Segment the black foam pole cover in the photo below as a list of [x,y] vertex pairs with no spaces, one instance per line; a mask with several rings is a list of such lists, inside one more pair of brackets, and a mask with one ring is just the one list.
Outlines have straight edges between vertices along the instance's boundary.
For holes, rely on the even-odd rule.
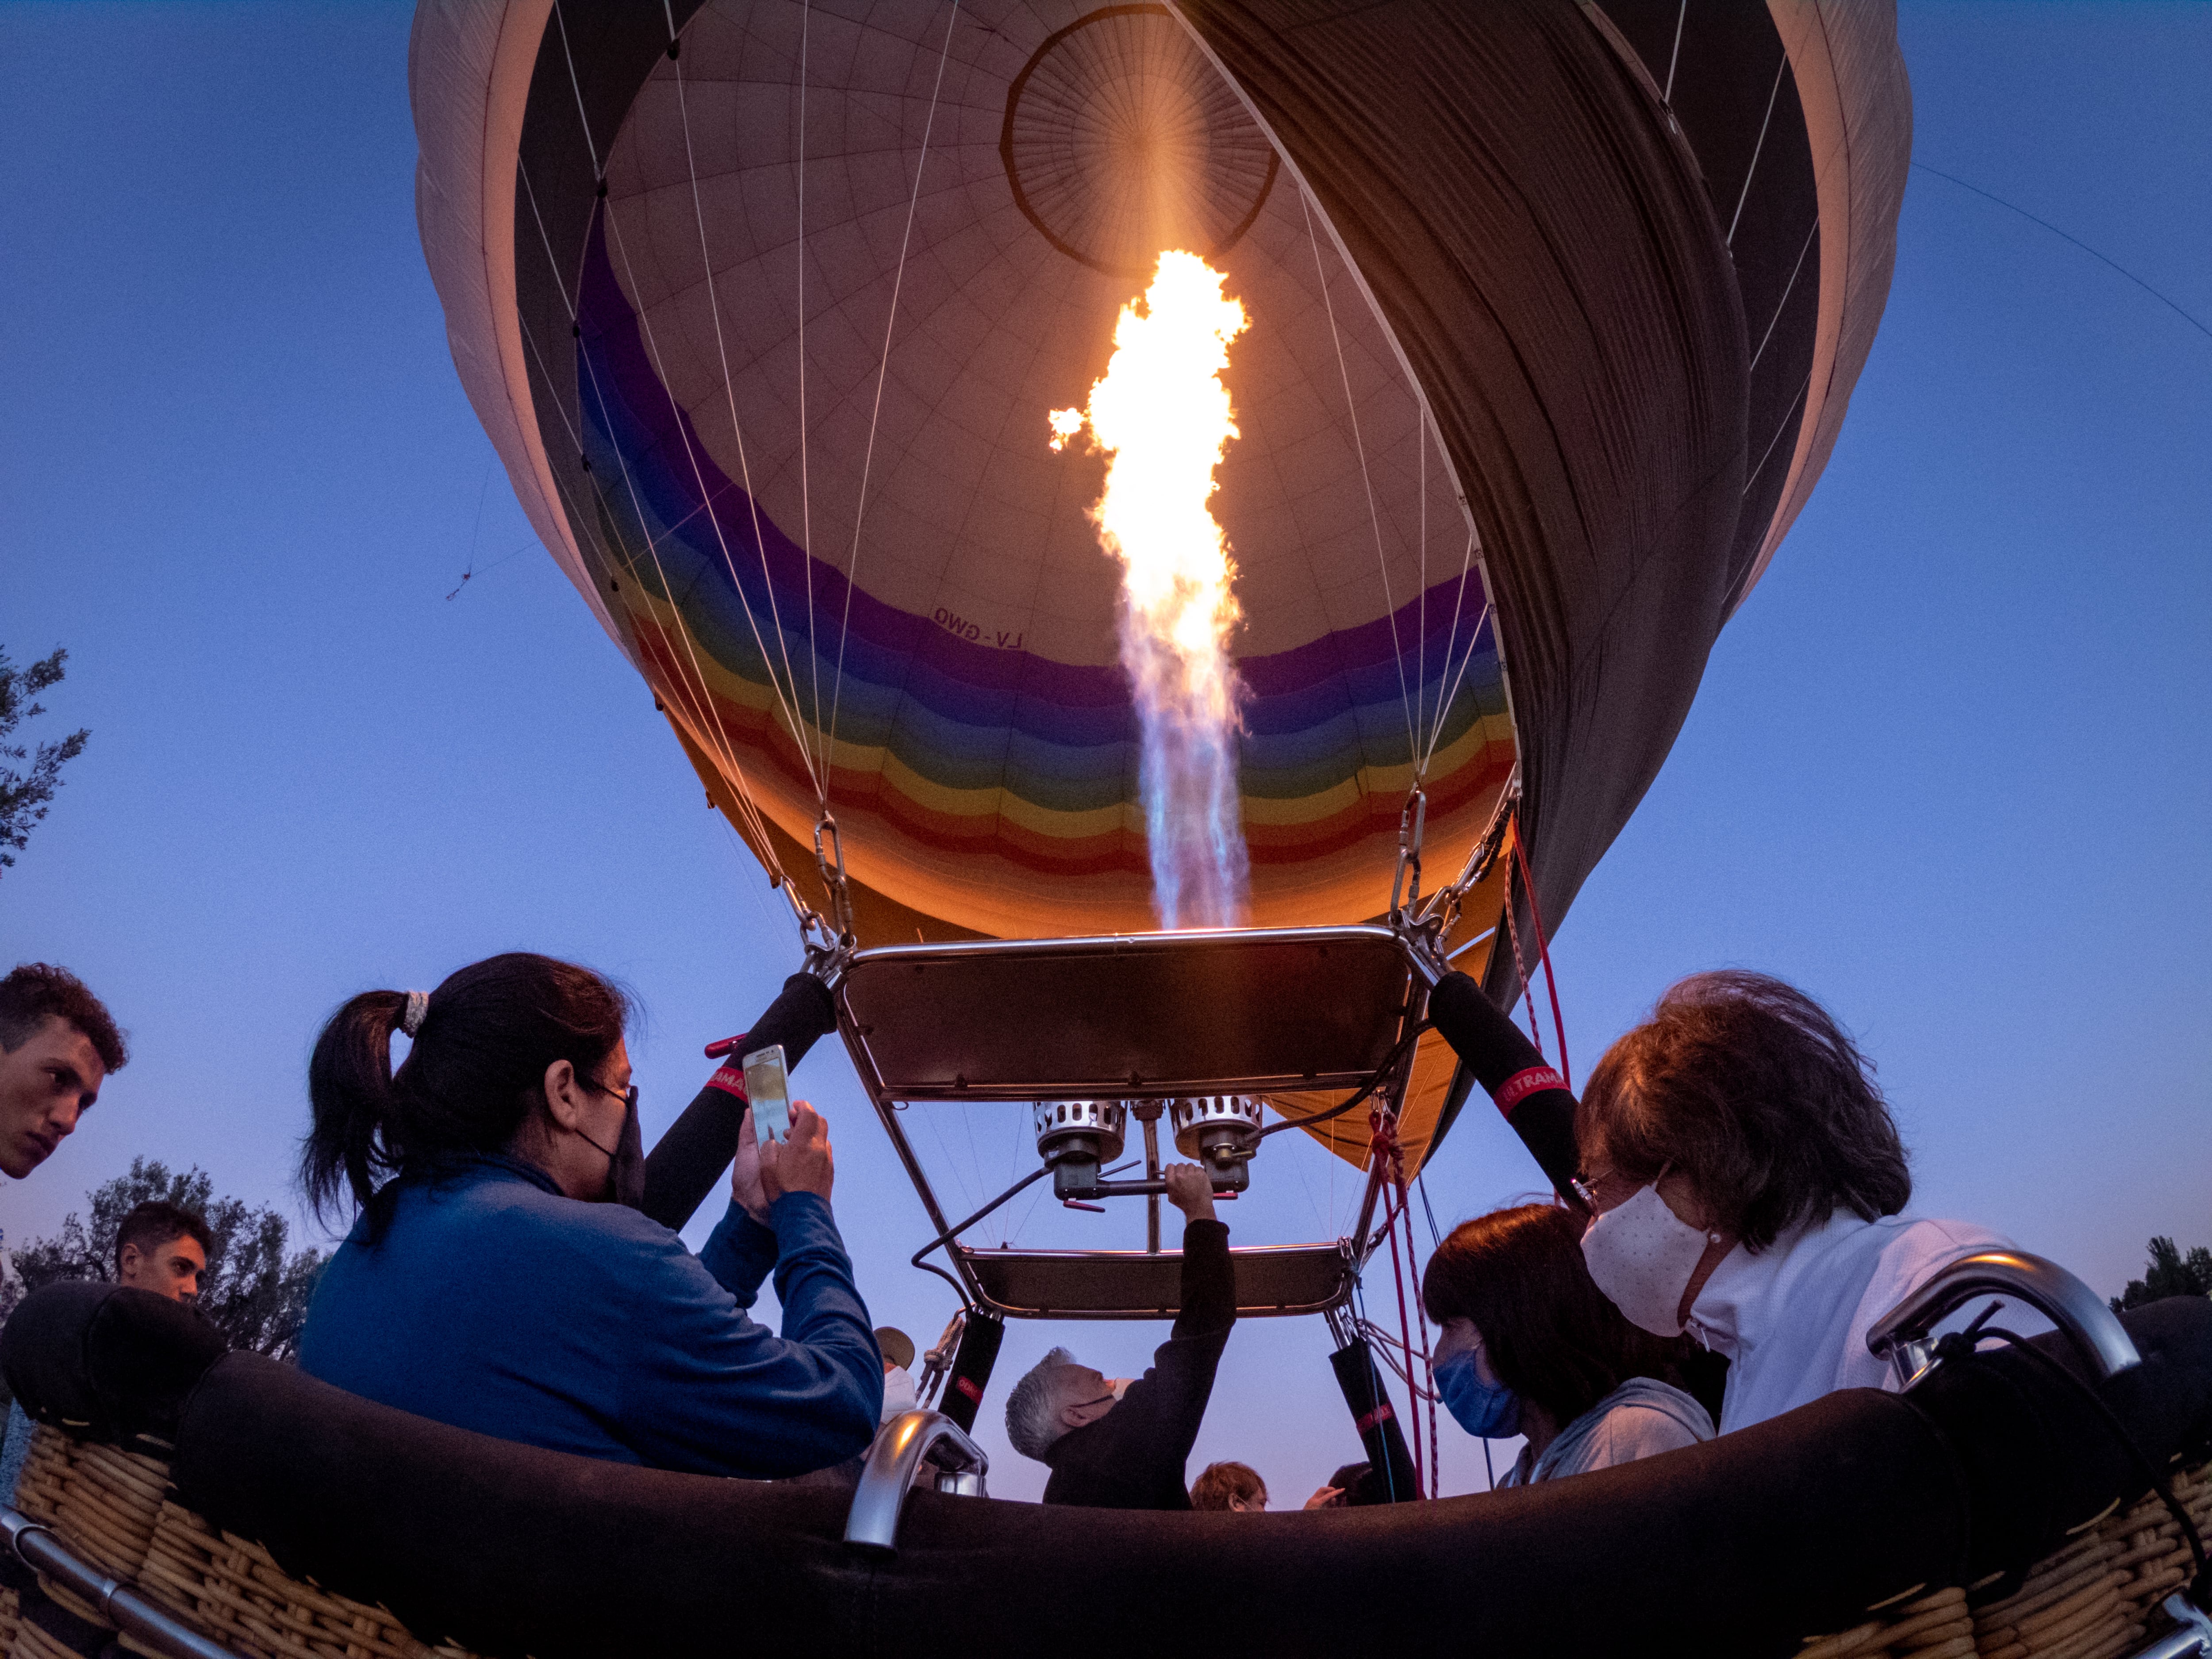
[[1387,1390],[1366,1340],[1357,1339],[1331,1354],[1330,1363],[1361,1438],[1370,1464],[1390,1503],[1412,1501],[1419,1495],[1418,1474]]
[[[1430,994],[1429,1014],[1433,1024],[1494,1100],[1500,1088],[1529,1071],[1548,1068],[1541,1053],[1468,975],[1457,972],[1447,975]],[[1571,1184],[1579,1164],[1574,1133],[1575,1097],[1563,1086],[1536,1088],[1500,1109],[1561,1198],[1574,1208],[1583,1208]]]
[[[681,1230],[714,1189],[735,1158],[745,1103],[720,1088],[704,1087],[659,1141],[646,1159],[642,1212],[672,1230]],[[836,1028],[836,1006],[826,987],[811,974],[797,973],[787,978],[781,994],[744,1036],[731,1058],[779,1044],[785,1049],[787,1070],[792,1072],[819,1037]]]
[[967,1314],[963,1332],[939,1401],[939,1409],[964,1431],[971,1431],[1006,1334],[1002,1318],[981,1310],[971,1308]]

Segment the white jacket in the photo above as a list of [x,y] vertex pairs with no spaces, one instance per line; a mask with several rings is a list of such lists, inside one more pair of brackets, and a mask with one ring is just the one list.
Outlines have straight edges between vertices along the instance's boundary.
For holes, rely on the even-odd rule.
[[2014,1248],[2003,1236],[1967,1223],[1889,1217],[1872,1223],[1840,1211],[1823,1224],[1793,1228],[1756,1255],[1740,1244],[1721,1262],[1692,1304],[1688,1329],[1708,1348],[1730,1360],[1719,1430],[1723,1433],[1767,1419],[1838,1389],[1857,1387],[1896,1388],[1893,1370],[1866,1351],[1865,1334],[1878,1319],[1948,1262],[1983,1249]]

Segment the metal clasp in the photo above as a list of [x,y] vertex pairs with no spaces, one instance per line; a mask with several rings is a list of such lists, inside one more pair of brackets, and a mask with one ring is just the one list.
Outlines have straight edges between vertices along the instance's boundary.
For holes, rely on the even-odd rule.
[[[1420,894],[1421,854],[1425,823],[1425,793],[1419,785],[1413,787],[1401,811],[1397,864],[1394,877],[1389,912],[1395,921],[1403,918],[1419,902]],[[1410,891],[1406,890],[1410,875]]]

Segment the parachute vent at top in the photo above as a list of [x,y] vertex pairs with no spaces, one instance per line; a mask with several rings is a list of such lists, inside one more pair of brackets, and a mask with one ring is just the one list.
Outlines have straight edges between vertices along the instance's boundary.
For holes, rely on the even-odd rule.
[[1279,157],[1249,114],[1164,4],[1122,4],[1090,12],[1048,36],[1017,75],[1009,91],[1000,144],[1004,167],[1017,203],[1037,230],[1064,254],[1110,276],[1148,278],[1160,251],[1180,248],[1216,263],[1243,237],[1267,201],[1279,172]]

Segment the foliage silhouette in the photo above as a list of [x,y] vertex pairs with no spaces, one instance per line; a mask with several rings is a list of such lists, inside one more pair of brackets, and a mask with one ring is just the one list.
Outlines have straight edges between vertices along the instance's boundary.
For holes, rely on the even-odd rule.
[[[90,732],[82,728],[58,741],[30,745],[7,742],[21,721],[44,714],[44,707],[30,699],[64,679],[67,650],[58,647],[50,656],[19,671],[0,648],[0,869],[15,866],[15,854],[25,848],[31,828],[44,818],[60,781],[61,767],[83,751]],[[7,762],[26,764],[28,769],[19,771]]]
[[215,1238],[196,1305],[223,1332],[230,1345],[289,1361],[295,1357],[297,1339],[325,1255],[317,1249],[288,1252],[289,1225],[274,1209],[213,1194],[211,1177],[197,1167],[173,1174],[161,1162],[135,1158],[128,1172],[88,1193],[89,1222],[71,1212],[55,1237],[32,1242],[12,1253],[17,1279],[0,1289],[0,1318],[29,1291],[59,1279],[112,1280],[115,1275],[115,1239],[122,1218],[142,1201],[161,1199],[203,1216]]

